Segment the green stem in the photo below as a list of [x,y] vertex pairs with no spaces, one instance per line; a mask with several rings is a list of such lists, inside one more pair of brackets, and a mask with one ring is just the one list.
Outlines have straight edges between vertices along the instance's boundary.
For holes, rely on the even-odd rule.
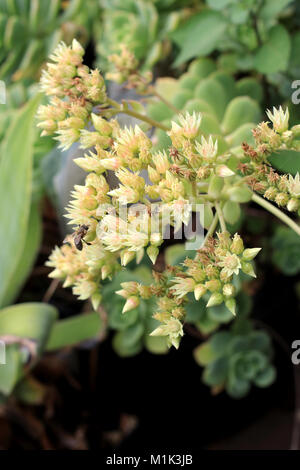
[[208,230],[203,242],[202,247],[204,247],[208,239],[213,235],[218,224],[219,219],[218,216],[217,212],[216,212],[213,219],[211,224]]
[[151,127],[156,127],[161,129],[165,131],[169,131],[169,128],[161,123],[139,113],[132,110],[128,110],[122,109],[118,112],[121,113],[126,114],[130,116],[134,117],[151,125]]
[[289,217],[285,214],[279,209],[261,197],[256,194],[253,194],[252,199],[255,202],[262,207],[267,210],[271,213],[278,218],[292,229],[300,236],[300,226]]
[[179,114],[180,112],[172,103],[167,100],[158,92],[156,90],[154,86],[149,86],[149,92],[153,95],[155,96],[167,106],[176,114]]
[[118,103],[115,100],[109,99],[107,101],[117,112],[118,113],[126,114],[149,124],[153,127],[156,127],[161,129],[165,131],[169,131],[169,128],[161,123],[152,119],[133,110],[125,109]]
[[222,210],[218,202],[215,203],[216,210],[220,224],[222,232],[226,232],[226,225],[223,214]]

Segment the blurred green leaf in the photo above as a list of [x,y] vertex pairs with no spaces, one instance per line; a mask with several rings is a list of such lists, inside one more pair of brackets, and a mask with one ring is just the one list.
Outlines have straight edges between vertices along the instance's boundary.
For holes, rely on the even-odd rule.
[[270,31],[268,40],[258,49],[254,59],[254,66],[261,74],[269,74],[281,71],[285,71],[287,68],[289,60],[291,48],[291,42],[289,34],[285,28],[281,25],[275,25]]
[[50,305],[42,303],[23,303],[4,308],[0,310],[0,336],[7,335],[11,335],[23,338],[28,338],[37,341],[38,353],[42,351],[48,339],[52,326],[58,315],[56,308]]
[[269,364],[268,366],[257,374],[254,381],[255,385],[262,388],[270,386],[275,380],[276,378],[276,370],[273,366]]
[[271,245],[273,249],[272,258],[273,263],[286,275],[294,275],[300,272],[300,237],[295,232],[290,229],[286,227],[278,227],[271,241]]
[[72,346],[89,339],[96,338],[103,329],[103,323],[98,313],[93,312],[74,316],[66,319],[57,321],[54,325],[51,331],[50,336],[47,342],[46,349],[50,351],[62,348],[68,346]]
[[243,124],[257,122],[261,116],[261,112],[257,102],[250,98],[245,96],[240,96],[233,99],[229,104],[226,109],[224,117],[222,124],[224,131],[227,134],[232,132]]
[[212,350],[211,345],[209,342],[207,342],[203,344],[194,349],[193,354],[195,360],[199,365],[204,366],[208,365],[210,363],[215,360],[217,356],[216,355],[214,351]]
[[177,66],[183,63],[192,57],[209,55],[216,47],[218,43],[225,31],[227,25],[225,19],[219,12],[213,11],[204,11],[191,16],[185,23],[184,23],[177,28],[171,35],[171,37],[180,49],[180,53],[177,58],[174,65]]
[[275,153],[271,154],[268,158],[268,160],[274,168],[284,173],[289,173],[293,175],[300,171],[300,153],[292,150],[279,150]]
[[0,178],[0,212],[1,216],[0,235],[0,243],[1,247],[0,254],[0,305],[3,306],[9,303],[6,293],[14,279],[25,247],[27,234],[31,200],[32,174],[33,145],[34,129],[34,117],[40,98],[39,94],[23,108],[19,112],[11,124],[3,141],[1,147]]
[[12,391],[20,377],[21,370],[22,366],[22,360],[21,355],[19,349],[17,345],[8,345],[6,348],[6,364],[0,364],[0,392],[5,395],[9,395]]
[[42,234],[41,216],[38,205],[36,204],[31,206],[31,209],[28,223],[28,227],[23,254],[14,276],[14,280],[8,287],[6,291],[5,300],[7,304],[12,303],[15,299],[23,285],[31,270],[38,252],[40,246]]

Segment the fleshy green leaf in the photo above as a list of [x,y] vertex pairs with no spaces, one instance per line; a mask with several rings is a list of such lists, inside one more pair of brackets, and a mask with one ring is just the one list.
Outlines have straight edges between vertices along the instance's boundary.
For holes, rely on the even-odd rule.
[[177,66],[191,58],[197,56],[204,56],[209,54],[214,50],[222,36],[226,28],[226,22],[223,16],[219,12],[213,11],[203,11],[192,16],[171,34],[171,37],[180,48],[180,53],[177,58],[174,65]]
[[42,232],[41,219],[39,209],[37,205],[32,205],[29,218],[28,227],[25,244],[22,256],[14,276],[14,280],[7,288],[5,296],[5,303],[12,303],[16,297],[32,268],[40,246]]
[[62,320],[56,322],[51,331],[46,348],[49,351],[77,344],[83,341],[97,337],[103,328],[103,323],[98,313],[93,312],[91,313],[83,314]]
[[0,392],[5,395],[9,395],[13,389],[20,377],[22,365],[22,358],[18,346],[14,344],[15,345],[10,345],[6,347],[6,364],[0,364]]
[[12,335],[23,338],[28,338],[37,341],[38,350],[39,354],[43,349],[47,341],[53,324],[58,315],[56,308],[50,305],[42,303],[24,303],[4,308],[0,312],[0,336],[7,335]]
[[28,103],[26,107],[21,109],[12,123],[1,146],[0,181],[0,212],[1,216],[0,235],[0,243],[2,248],[0,252],[0,305],[6,305],[10,302],[6,297],[7,290],[14,281],[14,277],[20,261],[22,257],[26,241],[27,231],[30,211],[32,180],[33,141],[34,133],[34,117],[37,106],[40,100],[40,96],[38,95]]
[[215,360],[217,356],[216,355],[212,349],[210,344],[211,343],[207,342],[203,344],[194,349],[193,354],[195,361],[201,366],[205,366]]
[[287,68],[289,60],[291,48],[291,42],[289,34],[285,28],[281,25],[275,25],[270,31],[268,40],[258,50],[254,59],[254,66],[260,73],[267,74],[275,73],[281,71],[285,71]]
[[280,150],[275,153],[271,154],[268,159],[272,166],[278,170],[284,173],[289,173],[293,175],[300,171],[300,153],[292,150]]
[[226,223],[227,221],[230,225],[235,223],[239,220],[241,213],[240,205],[236,202],[228,200],[229,201],[226,201],[223,208],[223,212]]
[[252,99],[248,97],[244,96],[234,98],[229,104],[226,109],[223,121],[222,126],[226,134],[231,133],[242,125],[247,123],[251,123],[256,122],[260,119],[261,113],[260,109],[257,103]]
[[257,374],[254,380],[255,385],[262,388],[267,387],[273,383],[275,381],[276,377],[276,370],[273,365],[268,365],[268,366]]

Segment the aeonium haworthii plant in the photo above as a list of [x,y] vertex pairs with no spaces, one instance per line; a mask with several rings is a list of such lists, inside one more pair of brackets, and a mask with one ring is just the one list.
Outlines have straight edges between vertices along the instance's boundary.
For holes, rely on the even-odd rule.
[[[75,186],[66,216],[79,232],[80,243],[74,244],[74,237],[70,236],[60,248],[56,247],[47,264],[55,269],[49,276],[63,280],[65,287],[72,286],[74,293],[81,299],[91,299],[94,309],[101,303],[101,281],[111,277],[134,259],[139,263],[145,255],[155,264],[163,239],[166,226],[171,225],[176,230],[186,223],[199,204],[204,207],[204,224],[207,232],[193,259],[188,257],[181,265],[168,267],[162,272],[153,271],[153,282],[147,286],[136,282],[124,282],[117,293],[125,299],[123,314],[139,306],[140,299],[158,298],[154,317],[162,324],[150,334],[166,336],[169,344],[178,348],[183,332],[187,304],[191,293],[197,301],[204,297],[208,308],[224,304],[234,317],[236,313],[236,291],[234,279],[240,272],[256,277],[252,261],[261,248],[245,247],[240,234],[230,235],[225,225],[241,204],[252,200],[282,220],[300,235],[300,227],[276,206],[282,207],[293,212],[300,211],[300,176],[280,175],[268,163],[268,156],[277,149],[299,149],[299,126],[288,127],[289,113],[279,108],[267,113],[271,122],[262,122],[253,131],[255,147],[243,143],[244,158],[232,165],[231,151],[219,152],[218,141],[211,136],[206,139],[201,133],[201,113],[178,113],[178,122],[172,122],[171,129],[148,117],[140,103],[125,100],[120,103],[108,98],[104,79],[97,69],[92,70],[83,64],[84,50],[75,39],[70,47],[62,43],[51,56],[51,60],[41,78],[41,88],[51,101],[38,109],[38,117],[42,135],[54,135],[61,148],[67,149],[76,141],[87,152],[83,157],[74,161],[88,173],[84,185]],[[173,106],[151,86],[151,74],[140,75],[136,59],[124,48],[119,56],[115,55],[110,59],[116,68],[107,76],[143,94],[153,94],[174,110]],[[146,131],[154,126],[168,133],[172,143],[167,152],[154,152]],[[115,117],[119,112],[140,119],[143,127],[121,128]],[[119,181],[118,187],[111,190],[105,176],[108,169],[114,171]],[[150,182],[146,181],[141,174],[142,169],[147,171]],[[131,210],[133,205],[138,205],[139,210]]]

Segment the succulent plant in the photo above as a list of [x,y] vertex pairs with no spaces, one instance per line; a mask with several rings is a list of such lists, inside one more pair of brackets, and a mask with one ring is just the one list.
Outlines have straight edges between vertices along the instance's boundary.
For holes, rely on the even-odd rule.
[[141,61],[144,69],[150,68],[159,60],[164,58],[171,51],[171,44],[168,34],[176,28],[180,21],[188,12],[183,8],[194,2],[186,0],[180,2],[172,0],[156,0],[152,1],[142,0],[100,0],[103,14],[102,17],[102,28],[99,29],[99,36],[97,44],[98,60],[100,67],[106,71],[109,67],[109,63],[108,56],[120,51],[120,44],[126,45],[129,50],[134,53],[137,59]]
[[67,40],[69,33],[73,36],[76,32],[78,34],[81,26],[69,23],[78,13],[83,5],[83,0],[70,0],[66,2],[59,0],[22,0],[18,1],[12,0],[0,1],[0,42],[1,46],[0,63],[0,79],[9,79],[18,80],[26,78],[35,78],[45,59],[61,39]]
[[[173,78],[159,78],[156,83],[156,87],[159,93],[164,96],[177,108],[184,112],[202,112],[201,132],[204,136],[211,135],[218,137],[219,149],[221,153],[230,149],[232,153],[242,154],[237,149],[243,141],[252,142],[252,130],[261,117],[260,103],[263,96],[261,84],[253,78],[248,77],[235,81],[231,74],[217,68],[215,62],[207,58],[200,58],[191,63],[187,72],[177,80]],[[161,102],[151,98],[148,107],[148,115],[154,119],[168,126],[177,118],[170,108]],[[161,150],[171,145],[171,140],[159,128],[156,133],[156,149]]]
[[211,387],[213,393],[218,393],[224,389],[232,398],[241,398],[248,394],[252,384],[262,388],[267,387],[273,383],[276,377],[276,370],[270,362],[272,355],[272,350],[269,336],[265,333],[261,331],[255,331],[250,323],[242,334],[237,334],[233,331],[221,331],[216,333],[207,341],[194,350],[194,358],[198,364],[205,367],[202,376],[203,382]]

